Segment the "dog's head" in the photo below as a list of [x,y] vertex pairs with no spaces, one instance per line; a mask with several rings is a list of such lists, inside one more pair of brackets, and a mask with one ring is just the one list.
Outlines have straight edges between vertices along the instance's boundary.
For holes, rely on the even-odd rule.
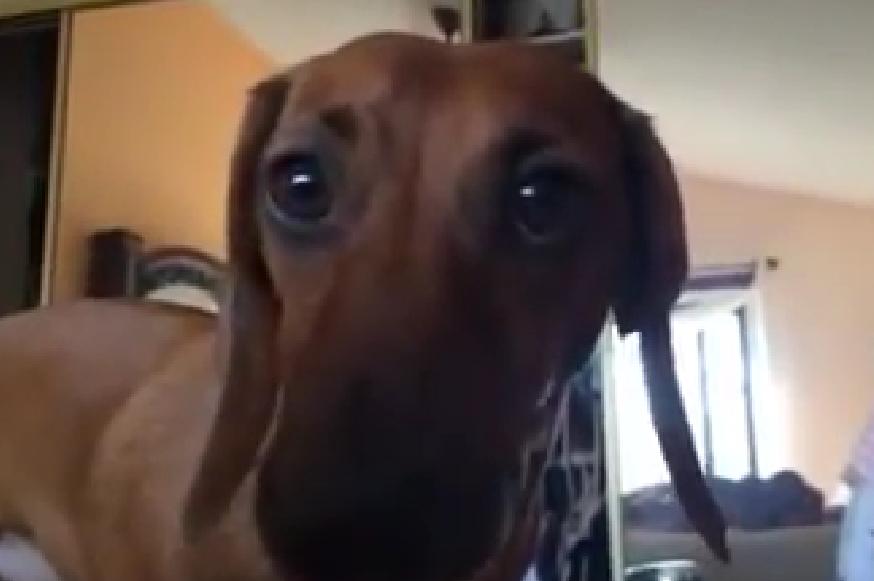
[[257,512],[260,534],[276,563],[289,573],[318,578],[449,579],[469,575],[497,550],[518,493],[521,451],[527,438],[550,420],[539,404],[552,386],[560,386],[593,345],[612,307],[622,331],[642,330],[651,385],[669,396],[653,408],[668,458],[694,521],[713,545],[721,544],[720,523],[701,482],[676,390],[667,336],[667,313],[686,275],[687,262],[681,205],[670,164],[643,117],[630,112],[592,77],[536,48],[512,45],[450,46],[398,34],[361,39],[262,83],[252,93],[232,167],[229,213],[229,248],[234,288],[225,314],[229,341],[223,398],[212,436],[187,508],[186,525],[194,532],[219,517],[253,461],[279,402],[277,422],[258,473]]

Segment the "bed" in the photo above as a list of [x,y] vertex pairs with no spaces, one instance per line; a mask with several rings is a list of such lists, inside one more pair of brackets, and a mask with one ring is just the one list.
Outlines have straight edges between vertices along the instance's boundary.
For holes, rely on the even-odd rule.
[[731,565],[723,565],[714,560],[698,536],[691,531],[669,485],[659,485],[636,492],[623,498],[625,517],[624,555],[626,564],[632,566],[666,560],[687,559],[695,562],[703,581],[831,581],[835,578],[836,548],[841,510],[827,507],[822,493],[793,471],[783,471],[767,479],[749,478],[738,481],[711,479],[709,483],[719,504],[724,510],[729,527],[728,541],[733,555]]

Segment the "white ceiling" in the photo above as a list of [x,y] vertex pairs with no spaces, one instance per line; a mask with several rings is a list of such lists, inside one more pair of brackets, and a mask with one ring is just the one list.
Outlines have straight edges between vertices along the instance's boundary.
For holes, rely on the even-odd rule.
[[719,178],[874,205],[874,0],[602,0],[599,15],[601,76],[618,93],[654,115],[663,138],[678,164],[690,171]]
[[366,33],[389,30],[411,31],[432,35],[437,32],[430,15],[430,3],[426,0],[206,0],[249,36],[261,49],[284,65],[294,63],[320,52],[331,50],[339,44]]
[[[663,138],[678,164],[686,170],[711,177],[874,205],[874,0],[598,0],[600,74],[617,93],[653,115]],[[362,33],[384,29],[399,29],[435,34],[429,15],[430,0],[208,0],[279,62],[294,62]],[[78,0],[0,0],[0,13],[68,3]]]

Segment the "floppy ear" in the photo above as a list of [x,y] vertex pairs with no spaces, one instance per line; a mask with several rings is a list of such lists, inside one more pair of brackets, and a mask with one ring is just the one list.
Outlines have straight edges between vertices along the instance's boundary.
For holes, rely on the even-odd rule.
[[623,116],[625,135],[627,185],[632,215],[632,242],[628,268],[614,308],[620,333],[640,332],[643,366],[653,420],[663,454],[680,501],[690,521],[714,553],[723,560],[728,560],[729,553],[725,540],[725,524],[723,516],[702,475],[681,398],[672,355],[669,321],[670,310],[677,298],[687,275],[688,263],[683,213],[677,181],[669,158],[655,135],[647,118],[638,112],[626,109]]
[[200,465],[184,509],[183,520],[184,533],[189,540],[194,540],[222,516],[250,468],[271,421],[278,391],[274,359],[277,305],[263,258],[256,214],[256,180],[259,158],[284,104],[289,84],[289,75],[282,74],[261,82],[251,91],[231,163],[228,210],[229,296],[222,312],[223,365],[222,392],[216,418]]

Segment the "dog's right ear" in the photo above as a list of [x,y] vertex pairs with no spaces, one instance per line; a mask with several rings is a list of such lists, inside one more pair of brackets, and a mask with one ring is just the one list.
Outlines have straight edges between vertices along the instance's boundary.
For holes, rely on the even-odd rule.
[[639,331],[644,372],[654,427],[678,497],[690,522],[702,536],[715,555],[724,561],[729,559],[725,520],[707,484],[698,462],[691,431],[685,413],[673,361],[669,321],[670,310],[680,293],[688,272],[688,258],[680,190],[671,162],[647,118],[639,112],[623,107],[622,117],[626,156],[625,170],[631,213],[633,234],[627,271],[614,307],[621,334]]
[[271,421],[278,391],[275,363],[277,304],[263,256],[261,238],[257,222],[256,182],[259,162],[263,149],[273,130],[286,99],[291,75],[284,73],[261,82],[251,90],[231,164],[228,206],[229,297],[222,311],[222,361],[226,366],[222,371],[222,391],[216,418],[202,459],[184,508],[183,530],[187,540],[195,540],[218,521],[226,510],[250,468]]

